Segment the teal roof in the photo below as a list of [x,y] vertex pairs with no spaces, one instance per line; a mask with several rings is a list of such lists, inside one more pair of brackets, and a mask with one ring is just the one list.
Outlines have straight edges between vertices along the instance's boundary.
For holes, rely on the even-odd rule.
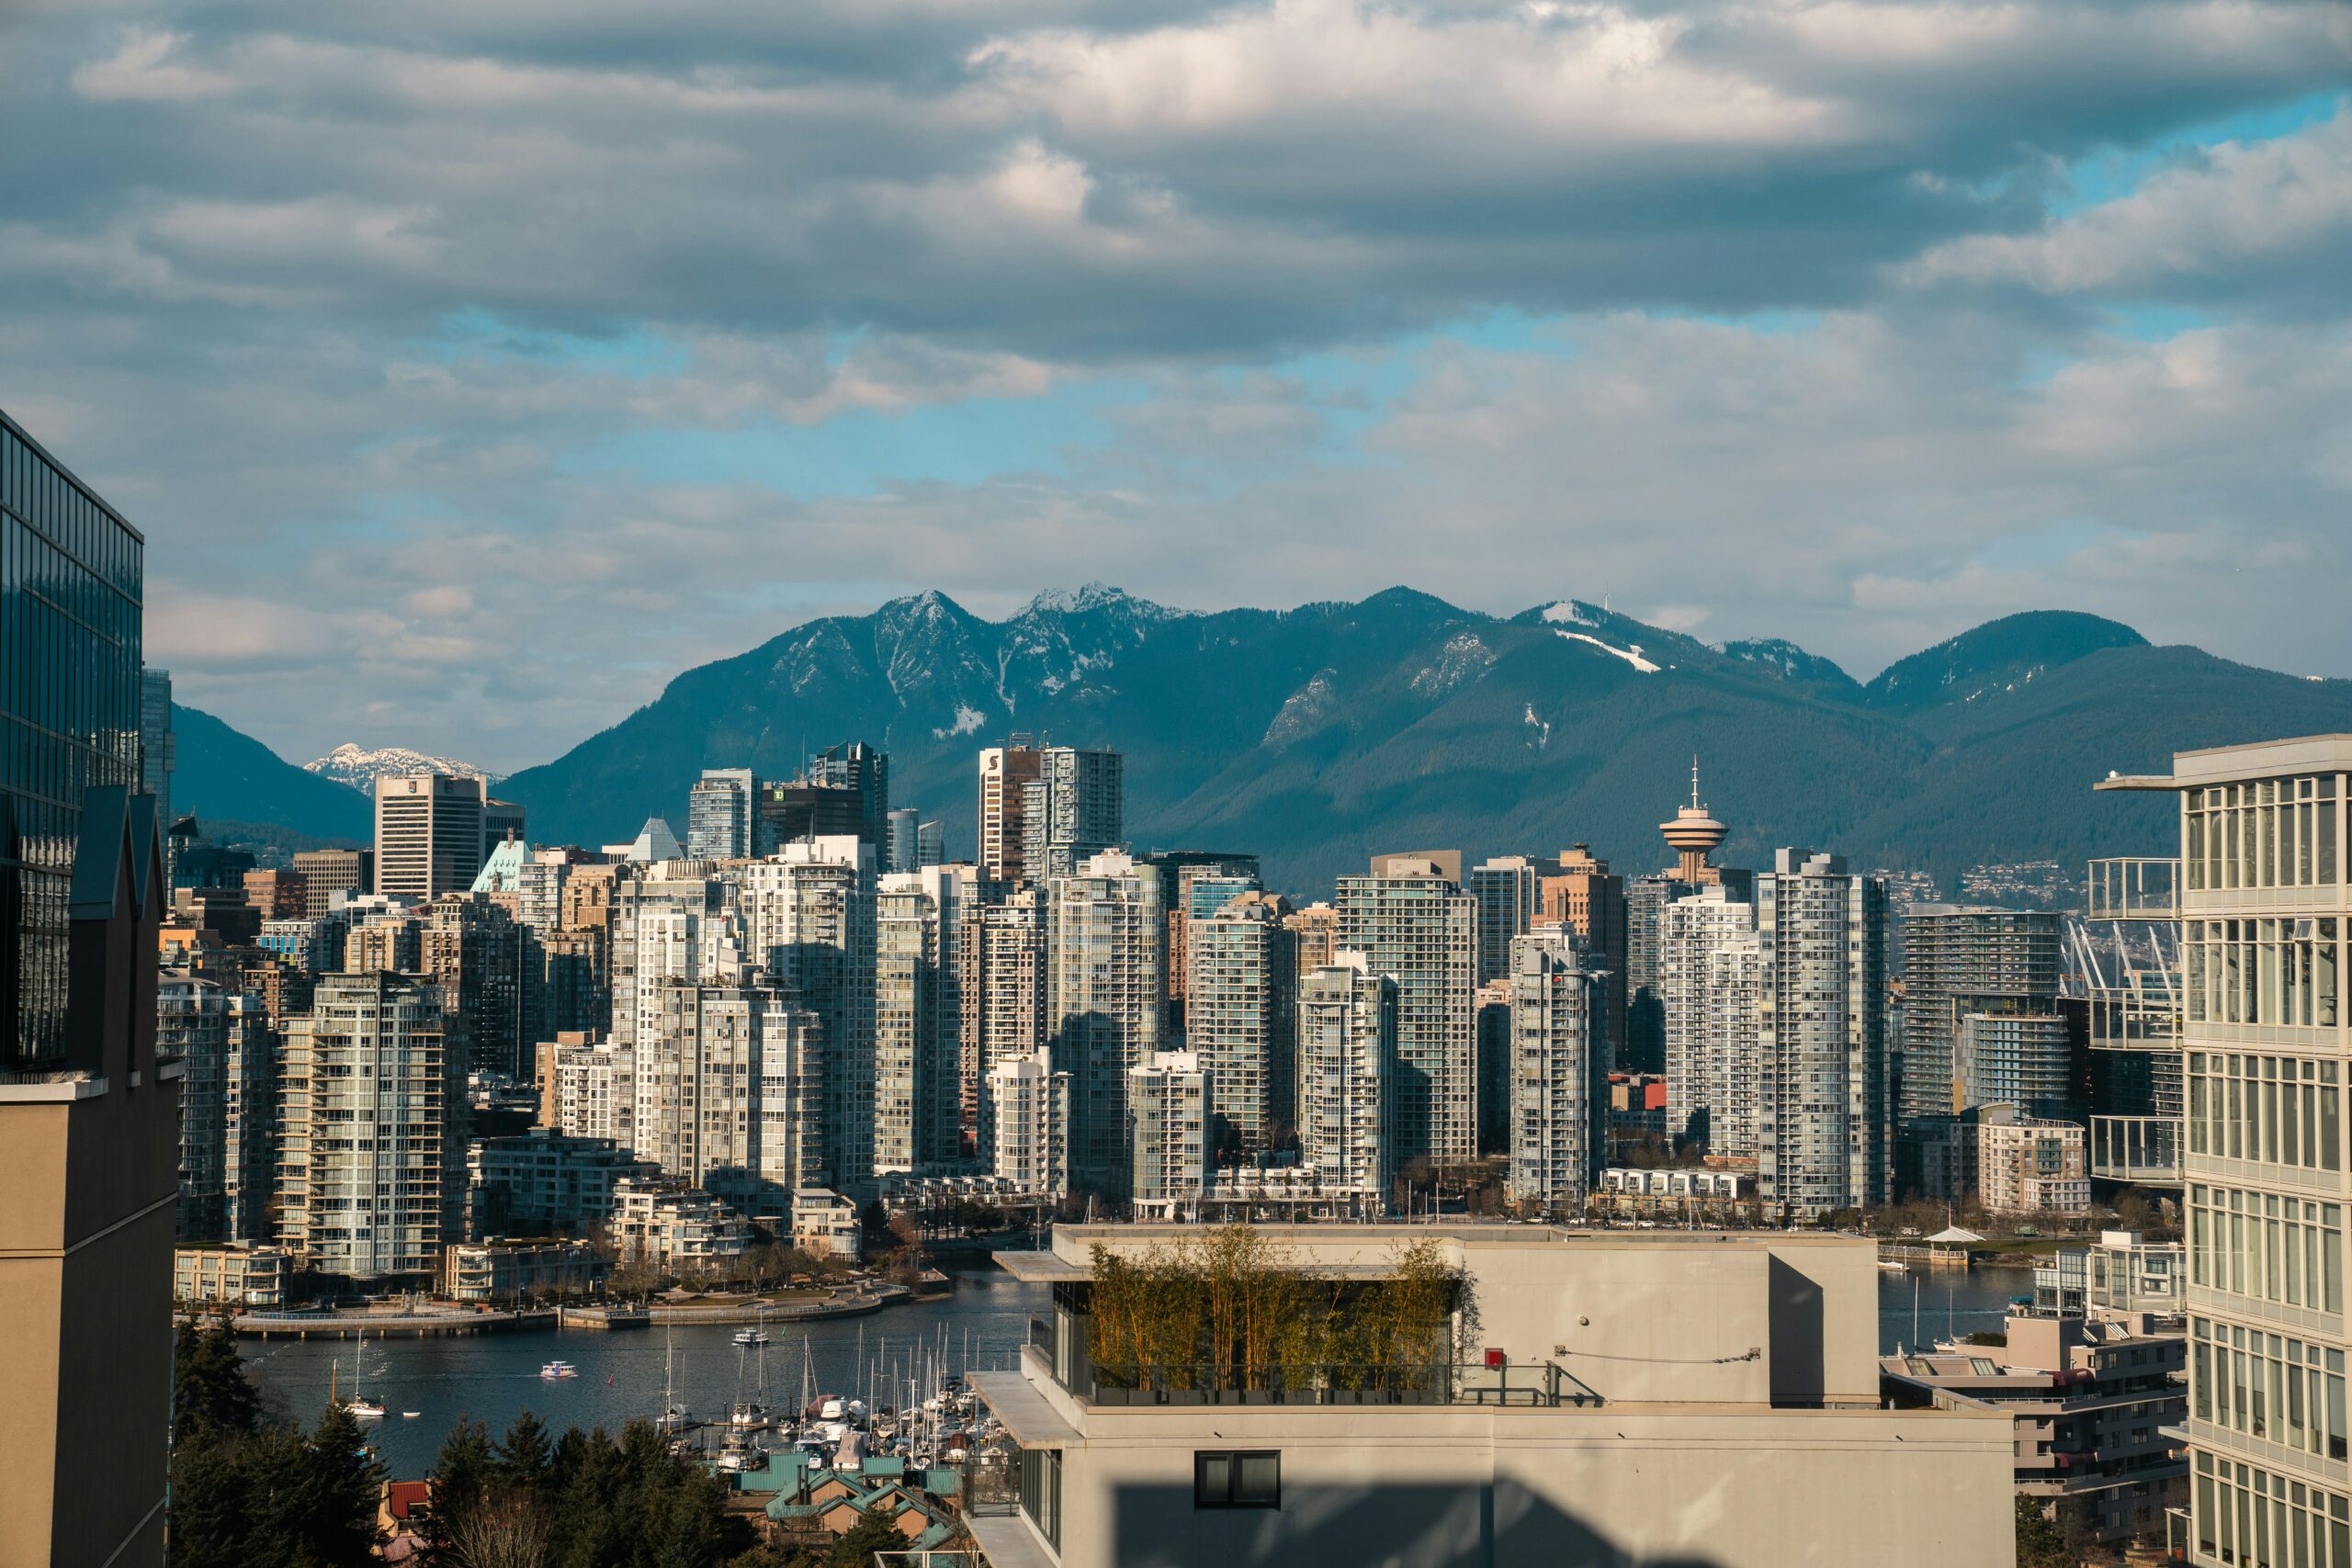
[[946,1497],[957,1495],[960,1492],[960,1472],[952,1468],[930,1468],[923,1472],[922,1486],[924,1491],[937,1496]]
[[474,893],[484,893],[519,890],[522,872],[529,860],[530,847],[520,839],[510,839],[497,842],[469,890]]
[[771,1450],[763,1468],[740,1472],[737,1478],[738,1489],[748,1492],[794,1492],[797,1490],[806,1472],[809,1456],[800,1451],[783,1452]]
[[899,1479],[906,1474],[906,1460],[896,1456],[875,1456],[861,1461],[860,1474],[868,1479]]

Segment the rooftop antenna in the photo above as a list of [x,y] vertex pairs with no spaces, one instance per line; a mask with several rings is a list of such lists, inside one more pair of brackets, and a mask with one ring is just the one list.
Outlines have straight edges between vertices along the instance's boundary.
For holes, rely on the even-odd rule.
[[1694,807],[1700,807],[1699,783],[1699,757],[1694,753],[1691,768],[1691,803]]

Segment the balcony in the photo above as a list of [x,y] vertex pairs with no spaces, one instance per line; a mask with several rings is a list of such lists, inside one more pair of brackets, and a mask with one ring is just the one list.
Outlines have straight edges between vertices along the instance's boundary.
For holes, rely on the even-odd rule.
[[2089,1171],[2095,1178],[2145,1185],[2176,1186],[2181,1184],[2180,1145],[2182,1122],[2175,1117],[2093,1116],[2090,1122]]
[[2136,985],[2091,987],[2088,997],[2088,1043],[2093,1049],[2125,1051],[2173,1051],[2180,1048],[2181,1011],[2177,993],[2169,983],[2153,986]]
[[1087,1394],[1092,1404],[1108,1406],[1224,1404],[1245,1405],[1368,1405],[1437,1404],[1540,1407],[1599,1407],[1603,1398],[1556,1363],[1548,1361],[1520,1366],[1442,1363],[1419,1366],[1327,1363],[1216,1368],[1205,1365],[1157,1368],[1136,1379],[1100,1367]]
[[2177,858],[2125,857],[2089,861],[2087,867],[2086,891],[2088,917],[2095,920],[2163,921],[2179,919],[2180,861]]

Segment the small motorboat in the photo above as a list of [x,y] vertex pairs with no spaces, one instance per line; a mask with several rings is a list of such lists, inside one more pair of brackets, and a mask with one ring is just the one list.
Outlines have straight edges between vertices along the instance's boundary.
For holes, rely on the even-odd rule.
[[544,1379],[551,1380],[573,1378],[579,1375],[576,1367],[567,1360],[556,1359],[543,1364],[539,1375]]
[[401,1413],[402,1419],[413,1419],[420,1417],[422,1412],[416,1411],[404,1411]]
[[757,1346],[770,1343],[770,1337],[763,1328],[748,1327],[740,1330],[732,1336],[733,1343],[739,1346]]

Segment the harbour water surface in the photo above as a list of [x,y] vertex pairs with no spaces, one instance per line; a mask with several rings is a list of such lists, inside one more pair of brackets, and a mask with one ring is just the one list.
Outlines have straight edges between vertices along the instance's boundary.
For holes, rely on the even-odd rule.
[[[367,1342],[363,1392],[381,1399],[390,1413],[378,1427],[378,1451],[395,1477],[423,1475],[450,1428],[461,1418],[480,1419],[497,1435],[526,1408],[558,1432],[568,1426],[619,1427],[633,1416],[654,1416],[662,1406],[665,1354],[674,1346],[678,1395],[701,1417],[722,1416],[743,1377],[747,1387],[758,1380],[760,1358],[733,1346],[734,1325],[618,1331],[531,1331],[463,1337]],[[986,1268],[959,1272],[952,1297],[888,1309],[863,1318],[774,1326],[763,1356],[768,1404],[788,1408],[801,1398],[805,1362],[811,1393],[872,1393],[876,1404],[901,1404],[911,1354],[944,1359],[946,1371],[1004,1369],[1015,1365],[1030,1317],[1048,1311],[1049,1291]],[[1999,1327],[2012,1295],[2031,1292],[2027,1270],[1921,1269],[1880,1275],[1878,1350]],[[252,1340],[244,1346],[258,1383],[278,1412],[309,1424],[335,1388],[349,1393],[356,1346],[331,1341]],[[542,1363],[560,1358],[576,1364],[578,1377],[550,1382],[538,1375]],[[895,1382],[897,1396],[874,1387]]]

